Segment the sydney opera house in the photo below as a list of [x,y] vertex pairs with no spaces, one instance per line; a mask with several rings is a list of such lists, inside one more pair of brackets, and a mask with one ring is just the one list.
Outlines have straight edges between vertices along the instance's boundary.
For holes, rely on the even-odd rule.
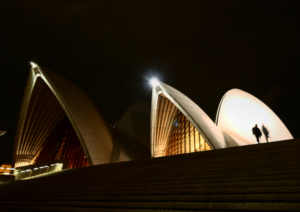
[[[205,151],[253,144],[257,144],[256,138],[252,133],[252,129],[256,123],[260,129],[263,125],[269,132],[269,142],[293,139],[292,135],[277,115],[264,103],[252,95],[239,89],[234,89],[227,91],[221,100],[216,115],[215,122],[195,103],[184,94],[172,87],[157,80],[152,80],[152,98],[151,105],[146,102],[138,102],[131,106],[119,119],[115,125],[108,124],[90,98],[79,88],[67,79],[52,71],[33,63],[28,79],[23,98],[18,122],[13,153],[13,165],[16,179],[30,178],[67,168],[74,168],[141,159],[159,157]],[[266,142],[266,138],[261,136],[260,143]]]

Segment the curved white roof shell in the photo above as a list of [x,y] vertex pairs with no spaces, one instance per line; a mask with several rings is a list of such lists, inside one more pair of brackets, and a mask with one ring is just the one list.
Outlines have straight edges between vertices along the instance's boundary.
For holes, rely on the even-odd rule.
[[[227,147],[222,133],[215,124],[203,110],[189,98],[177,90],[170,86],[161,82],[157,82],[153,87],[152,97],[151,114],[151,148],[153,148],[155,141],[154,142],[155,136],[155,129],[157,106],[158,95],[162,93],[167,98],[176,106],[201,134],[205,139],[209,146],[213,149],[218,149]],[[152,158],[153,156],[154,149],[151,149]]]
[[58,74],[46,68],[42,68],[36,64],[32,63],[31,71],[27,83],[23,99],[17,127],[14,150],[13,157],[13,163],[15,163],[16,157],[19,151],[20,141],[21,136],[24,134],[24,128],[26,116],[26,111],[31,100],[32,92],[34,88],[36,80],[40,77],[52,91],[68,117],[75,131],[80,142],[86,157],[90,165],[109,163],[113,146],[112,136],[106,123],[99,111],[88,96],[83,91],[70,81]]
[[239,89],[232,89],[227,92],[223,97],[219,105],[216,117],[216,124],[220,130],[221,130],[231,137],[238,145],[256,144],[257,142],[255,137],[252,133],[252,128],[257,124],[263,134],[260,140],[263,143],[267,141],[263,133],[262,128],[262,124],[266,127],[269,132],[269,142],[276,141],[284,140],[293,139],[293,137],[287,128],[284,124],[274,112],[266,105],[261,101],[252,95],[246,92]]

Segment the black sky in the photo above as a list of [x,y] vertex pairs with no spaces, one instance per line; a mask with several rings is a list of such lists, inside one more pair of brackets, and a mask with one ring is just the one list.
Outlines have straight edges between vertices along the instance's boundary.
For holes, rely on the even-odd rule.
[[160,75],[162,81],[178,89],[193,100],[214,120],[219,102],[226,91],[233,88],[239,88],[252,94],[267,104],[282,120],[296,139],[300,136],[299,87],[300,53],[299,49],[300,27],[300,1],[253,1],[246,1],[154,0],[106,0],[82,1],[52,0],[46,1],[36,0],[0,1],[0,62],[1,78],[0,130],[8,130],[7,134],[1,137],[0,162],[10,162],[17,120],[23,93],[30,68],[29,60],[56,71],[76,84],[92,98],[104,115],[108,122],[114,123],[118,118],[130,105],[139,100],[150,100],[151,92],[144,77],[156,74]]

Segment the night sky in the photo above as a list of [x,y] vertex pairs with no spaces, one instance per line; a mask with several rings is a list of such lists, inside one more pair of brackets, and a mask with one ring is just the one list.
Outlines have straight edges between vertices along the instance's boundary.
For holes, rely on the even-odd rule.
[[239,88],[259,98],[271,108],[282,120],[295,138],[300,137],[299,86],[300,54],[300,1],[253,1],[245,1],[155,0],[106,0],[82,1],[52,0],[46,1],[36,0],[18,1],[0,1],[0,50],[1,78],[0,130],[8,130],[7,134],[0,138],[0,164],[11,161],[16,126],[23,94],[30,68],[29,61],[33,61],[57,72],[76,84],[92,98],[108,122],[114,124],[122,113],[132,104],[139,100],[151,100],[151,91],[146,77],[159,76],[160,80],[181,91],[194,101],[214,120],[220,100],[226,91],[233,88]]

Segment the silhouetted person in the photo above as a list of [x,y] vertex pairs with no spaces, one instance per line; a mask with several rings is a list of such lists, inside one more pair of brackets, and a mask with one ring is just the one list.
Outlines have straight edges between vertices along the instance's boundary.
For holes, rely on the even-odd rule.
[[265,126],[263,124],[262,126],[262,130],[265,136],[267,142],[268,144],[269,132]]
[[262,134],[260,130],[257,126],[257,125],[256,123],[255,127],[252,128],[252,131],[255,136],[256,136],[258,144],[259,144],[259,139],[262,135]]

